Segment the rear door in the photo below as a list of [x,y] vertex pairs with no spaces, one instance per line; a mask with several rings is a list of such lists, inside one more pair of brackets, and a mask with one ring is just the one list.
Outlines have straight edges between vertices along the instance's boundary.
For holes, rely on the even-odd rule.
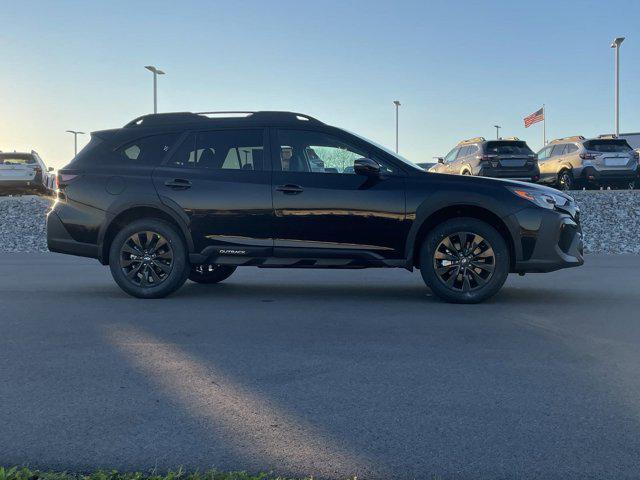
[[[319,130],[284,129],[273,129],[273,201],[275,213],[274,224],[275,256],[301,258],[358,258],[403,259],[406,236],[404,179],[401,172],[372,155],[365,144],[358,144],[338,133]],[[364,157],[371,158],[379,163],[383,172],[382,178],[373,178],[356,174],[354,170],[354,160]]]
[[196,251],[215,255],[252,256],[271,256],[273,244],[272,235],[272,218],[271,177],[269,165],[267,131],[263,128],[246,129],[223,129],[190,133],[169,159],[153,173],[154,184],[162,201],[173,208],[180,208],[188,217]]

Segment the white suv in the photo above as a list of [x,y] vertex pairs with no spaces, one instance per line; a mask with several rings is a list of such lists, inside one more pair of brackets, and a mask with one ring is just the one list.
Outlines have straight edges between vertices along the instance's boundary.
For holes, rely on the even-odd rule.
[[55,176],[52,174],[53,168],[47,168],[44,162],[34,150],[30,153],[10,152],[0,152],[0,194],[31,193],[51,193],[55,188]]

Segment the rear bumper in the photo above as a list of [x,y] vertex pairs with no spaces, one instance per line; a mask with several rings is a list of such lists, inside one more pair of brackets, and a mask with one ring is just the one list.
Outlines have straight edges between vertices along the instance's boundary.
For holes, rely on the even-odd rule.
[[590,166],[579,169],[574,169],[574,178],[583,184],[596,184],[631,182],[638,179],[640,175],[640,168],[634,168],[602,169],[600,170]]
[[63,224],[58,214],[54,211],[50,211],[47,217],[47,245],[49,250],[53,252],[92,258],[99,258],[99,249],[97,245],[79,242],[73,239]]
[[517,257],[512,270],[519,273],[532,272],[548,272],[582,265],[584,263],[582,231],[577,219],[567,213],[537,208],[526,208],[506,218],[507,222],[514,233],[514,246]]
[[34,179],[29,180],[25,179],[18,180],[0,180],[0,191],[23,191],[39,189],[43,188],[42,183]]
[[496,168],[483,166],[478,170],[477,175],[486,177],[497,178],[501,178],[515,180],[534,182],[538,181],[540,177],[540,173],[539,168],[523,169],[516,169]]

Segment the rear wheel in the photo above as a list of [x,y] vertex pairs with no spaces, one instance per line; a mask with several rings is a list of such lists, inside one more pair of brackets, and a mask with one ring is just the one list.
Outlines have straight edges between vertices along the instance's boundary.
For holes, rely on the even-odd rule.
[[562,170],[558,175],[557,184],[560,190],[572,190],[574,187],[574,179],[571,171],[567,170]]
[[117,233],[111,245],[109,257],[111,273],[115,281],[126,293],[139,298],[159,298],[164,297],[172,293],[183,285],[190,271],[190,267],[187,250],[183,239],[179,232],[173,226],[166,222],[158,219],[142,219],[129,224]]
[[476,219],[463,217],[449,220],[435,227],[427,236],[420,253],[420,271],[425,282],[438,297],[453,303],[479,303],[496,294],[505,282],[509,271],[509,253],[505,240],[491,225]]
[[203,264],[201,265],[196,265],[192,267],[188,278],[192,281],[204,284],[209,284],[218,283],[226,279],[234,273],[237,267],[232,266],[208,264]]

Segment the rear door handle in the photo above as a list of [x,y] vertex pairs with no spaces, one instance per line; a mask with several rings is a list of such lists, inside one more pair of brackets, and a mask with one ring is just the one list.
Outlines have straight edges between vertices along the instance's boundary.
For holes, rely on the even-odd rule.
[[283,194],[294,195],[303,192],[303,188],[301,186],[297,185],[289,184],[285,184],[287,185],[281,185],[277,187],[276,186],[276,190],[285,193]]
[[184,179],[173,179],[165,182],[164,185],[171,188],[176,189],[187,189],[191,187],[192,185],[191,181]]

